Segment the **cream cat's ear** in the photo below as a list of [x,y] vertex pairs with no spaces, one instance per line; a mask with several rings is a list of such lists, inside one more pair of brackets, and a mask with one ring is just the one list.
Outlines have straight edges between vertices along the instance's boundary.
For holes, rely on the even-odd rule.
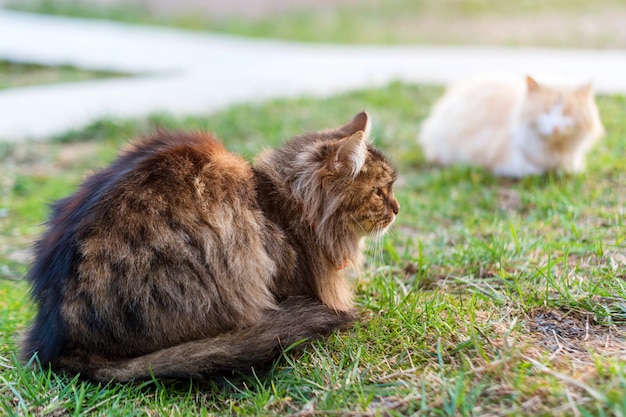
[[342,139],[340,141],[332,162],[332,169],[336,170],[341,166],[349,166],[352,171],[352,176],[353,178],[357,176],[365,162],[367,151],[367,142],[364,130],[360,130],[350,136]]
[[536,80],[531,77],[527,75],[526,78],[527,89],[529,92],[533,92],[538,91],[541,87],[540,85]]
[[588,82],[577,89],[577,92],[583,95],[584,96],[589,96],[593,94],[593,91],[592,82]]

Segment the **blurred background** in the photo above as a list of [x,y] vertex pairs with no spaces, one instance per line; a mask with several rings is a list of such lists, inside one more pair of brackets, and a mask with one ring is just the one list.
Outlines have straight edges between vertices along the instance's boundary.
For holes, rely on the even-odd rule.
[[362,0],[229,0],[0,0],[8,8],[60,15],[104,18],[137,23],[161,24],[196,30],[207,30],[248,36],[278,38],[310,42],[444,44],[466,44],[524,46],[542,46],[576,48],[624,48],[626,44],[626,0],[518,0]]

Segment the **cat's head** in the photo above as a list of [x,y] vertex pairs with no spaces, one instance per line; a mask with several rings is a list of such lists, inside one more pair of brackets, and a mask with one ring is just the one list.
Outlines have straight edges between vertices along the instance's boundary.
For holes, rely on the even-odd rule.
[[393,186],[396,179],[396,170],[372,144],[370,139],[371,121],[367,113],[363,112],[357,115],[349,122],[341,127],[307,134],[295,137],[285,144],[274,156],[274,162],[283,165],[282,171],[294,197],[302,205],[304,217],[318,233],[320,239],[341,240],[346,233],[359,237],[367,235],[384,233],[394,221],[401,207],[393,194]]
[[573,88],[550,86],[539,83],[527,75],[526,80],[527,95],[521,110],[521,122],[533,129],[539,138],[548,145],[561,147],[574,146],[584,138],[591,136],[599,136],[603,131],[593,93],[591,83],[577,88]]

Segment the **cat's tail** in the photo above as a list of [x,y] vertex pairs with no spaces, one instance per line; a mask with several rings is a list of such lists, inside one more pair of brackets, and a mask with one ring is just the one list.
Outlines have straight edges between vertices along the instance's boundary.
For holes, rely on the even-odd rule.
[[282,350],[303,339],[315,339],[350,324],[353,319],[352,313],[335,311],[318,301],[304,297],[291,297],[279,305],[279,309],[268,311],[265,317],[256,325],[214,337],[185,343],[135,358],[118,360],[100,359],[94,356],[66,358],[61,361],[62,368],[96,381],[106,382],[114,380],[119,382],[150,379],[151,377],[184,379],[193,378],[203,379],[218,374],[230,371],[247,370],[254,366],[268,363],[277,357]]

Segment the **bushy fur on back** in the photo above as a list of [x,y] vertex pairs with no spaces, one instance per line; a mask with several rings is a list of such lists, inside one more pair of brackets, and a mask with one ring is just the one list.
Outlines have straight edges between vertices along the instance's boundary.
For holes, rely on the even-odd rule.
[[523,79],[499,76],[483,76],[464,81],[451,87],[435,105],[430,115],[422,125],[419,140],[427,160],[443,165],[458,164],[478,165],[488,169],[498,175],[519,177],[557,170],[568,172],[579,172],[584,170],[586,153],[604,132],[590,84],[579,87],[574,87],[540,84],[530,77]]
[[54,204],[46,233],[36,245],[35,260],[29,274],[33,297],[40,310],[23,341],[22,355],[25,360],[37,353],[42,364],[100,381],[142,379],[151,377],[207,377],[217,372],[248,368],[271,360],[284,348],[304,338],[317,338],[352,321],[352,294],[339,269],[346,262],[359,262],[361,241],[369,232],[386,230],[400,209],[391,189],[396,172],[367,141],[369,117],[363,112],[342,128],[295,137],[279,149],[265,153],[254,166],[228,151],[210,134],[160,132],[133,145],[108,167],[86,179],[76,193]]

